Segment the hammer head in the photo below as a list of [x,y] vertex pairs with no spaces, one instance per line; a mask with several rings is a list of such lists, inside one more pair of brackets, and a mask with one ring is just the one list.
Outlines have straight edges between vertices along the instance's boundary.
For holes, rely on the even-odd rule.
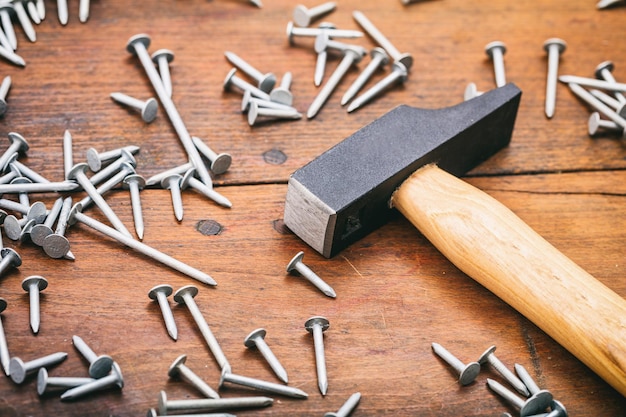
[[490,157],[510,142],[521,94],[520,90],[512,83],[454,106],[435,110],[414,108],[404,105],[396,108],[356,132],[292,174],[288,183],[284,216],[285,224],[297,235],[314,249],[326,257],[331,257],[347,246],[385,223],[392,213],[388,202],[395,189],[418,168],[426,164],[435,163],[441,168],[457,176],[462,175]]

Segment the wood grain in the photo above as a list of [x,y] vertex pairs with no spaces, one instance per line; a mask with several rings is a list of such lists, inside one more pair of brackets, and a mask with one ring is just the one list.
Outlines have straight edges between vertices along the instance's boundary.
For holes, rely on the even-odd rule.
[[[138,61],[125,51],[126,40],[143,31],[152,37],[151,51],[164,47],[172,50],[173,99],[191,134],[204,138],[214,150],[233,154],[231,170],[215,178],[216,188],[233,202],[232,210],[221,208],[194,192],[183,193],[185,216],[181,223],[175,222],[167,190],[149,189],[142,193],[146,231],[145,243],[214,276],[219,285],[206,287],[79,224],[67,231],[77,261],[51,260],[34,244],[3,239],[4,246],[15,248],[23,258],[22,266],[0,277],[0,294],[9,304],[1,315],[11,354],[27,360],[57,351],[69,352],[68,360],[49,371],[51,376],[87,376],[87,365],[71,345],[71,335],[80,335],[97,354],[111,354],[120,365],[125,378],[125,389],[105,391],[72,403],[61,403],[55,393],[38,398],[33,378],[19,386],[0,376],[0,416],[137,416],[156,406],[160,389],[173,399],[197,398],[197,393],[185,383],[167,378],[167,368],[179,354],[188,354],[187,364],[216,389],[220,372],[187,310],[170,300],[179,331],[177,343],[168,338],[158,307],[146,295],[155,284],[168,283],[176,289],[191,283],[201,288],[196,300],[236,373],[276,381],[258,353],[244,348],[243,339],[253,328],[266,327],[268,343],[289,373],[290,384],[310,394],[306,401],[279,397],[268,409],[236,412],[240,415],[309,416],[335,410],[357,390],[364,396],[353,416],[484,416],[516,411],[487,391],[485,377],[499,378],[491,369],[484,369],[475,384],[460,388],[451,369],[433,356],[429,343],[437,341],[464,361],[475,360],[489,345],[498,345],[497,356],[510,367],[519,362],[575,416],[623,416],[625,398],[529,321],[452,265],[406,220],[399,216],[329,261],[316,254],[286,229],[281,221],[288,174],[399,103],[433,109],[458,103],[468,82],[475,82],[482,91],[494,87],[492,66],[482,48],[490,41],[501,40],[509,47],[505,59],[507,78],[522,89],[523,97],[511,145],[468,174],[467,180],[503,203],[563,253],[622,297],[626,297],[624,250],[626,243],[626,153],[623,140],[612,134],[588,138],[586,125],[589,110],[559,84],[555,119],[546,120],[543,114],[546,59],[541,43],[554,35],[568,41],[559,72],[590,76],[601,61],[614,60],[616,79],[626,79],[626,54],[623,38],[624,6],[597,12],[589,1],[531,2],[436,0],[403,6],[400,1],[346,0],[327,18],[341,28],[358,29],[350,14],[357,9],[365,13],[399,50],[413,53],[416,63],[407,82],[351,115],[339,106],[340,95],[360,71],[352,70],[315,120],[266,123],[250,128],[240,110],[240,94],[221,90],[229,65],[222,53],[232,50],[264,72],[293,72],[295,105],[303,113],[317,93],[312,81],[315,58],[311,40],[301,39],[290,47],[284,32],[295,3],[284,0],[267,1],[261,10],[242,0],[199,0],[147,2],[113,0],[92,2],[89,22],[78,23],[78,1],[70,1],[70,22],[63,28],[56,19],[56,2],[46,1],[47,17],[36,29],[38,42],[30,44],[18,27],[18,53],[28,62],[24,70],[3,62],[1,74],[13,76],[7,114],[0,121],[1,132],[19,132],[31,143],[30,151],[19,160],[54,181],[63,179],[62,138],[66,128],[73,134],[75,161],[80,162],[90,146],[102,151],[130,144],[141,146],[136,170],[146,177],[187,160],[162,107],[155,122],[146,126],[136,114],[112,102],[108,95],[116,90],[142,99],[155,95]],[[317,390],[312,339],[302,325],[312,315],[325,315],[332,324],[325,337],[330,392],[323,398]],[[29,275],[44,275],[51,283],[41,296],[41,333],[33,336],[28,325],[28,298],[19,283]],[[297,276],[285,273],[286,263],[300,250],[306,251],[304,261],[337,291],[337,300],[327,298]],[[105,198],[128,228],[133,229],[128,192],[117,189]],[[230,387],[219,391],[225,397],[251,394],[250,390]],[[30,196],[51,205],[56,195]],[[371,49],[375,44],[367,37],[354,42]],[[96,208],[86,213],[104,222]]]

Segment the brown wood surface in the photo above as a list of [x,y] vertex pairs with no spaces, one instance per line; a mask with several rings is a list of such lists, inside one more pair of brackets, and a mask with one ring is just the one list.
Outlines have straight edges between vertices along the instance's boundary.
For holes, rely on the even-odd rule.
[[[50,259],[33,243],[2,242],[20,253],[24,264],[0,277],[0,296],[9,302],[2,319],[11,355],[29,360],[57,351],[69,352],[66,362],[50,370],[50,376],[87,376],[87,365],[71,344],[72,335],[80,335],[96,353],[112,355],[122,368],[126,385],[73,402],[61,402],[56,394],[38,397],[33,376],[20,386],[0,376],[0,416],[137,416],[156,406],[159,390],[165,390],[171,400],[200,397],[187,383],[167,378],[167,368],[178,355],[188,354],[188,365],[216,389],[220,371],[186,308],[171,303],[180,334],[176,343],[167,336],[158,306],[147,297],[148,289],[165,282],[177,289],[192,283],[201,289],[196,300],[236,373],[277,382],[260,355],[243,347],[243,338],[254,328],[265,327],[268,343],[289,372],[289,384],[310,394],[305,401],[276,396],[273,407],[235,412],[239,415],[313,416],[337,410],[354,391],[364,395],[354,416],[494,416],[517,411],[493,395],[485,386],[486,377],[502,380],[493,370],[484,369],[474,384],[460,388],[451,369],[433,355],[429,343],[437,341],[464,361],[474,361],[489,345],[497,345],[496,355],[509,367],[519,362],[575,416],[623,416],[626,402],[622,396],[530,322],[449,263],[409,222],[399,216],[329,261],[316,254],[281,224],[288,174],[398,104],[435,108],[460,103],[466,83],[475,82],[482,91],[494,87],[493,71],[483,47],[493,39],[506,42],[506,77],[522,89],[523,97],[511,145],[469,173],[467,180],[503,202],[552,244],[622,297],[626,297],[625,259],[626,233],[626,150],[618,135],[587,136],[588,110],[562,85],[558,86],[556,117],[547,121],[543,113],[546,65],[543,40],[556,36],[568,41],[559,72],[590,76],[599,62],[613,60],[616,79],[626,80],[626,47],[623,41],[626,6],[597,12],[593,1],[530,2],[434,0],[403,6],[400,1],[341,1],[329,20],[341,28],[358,29],[350,12],[361,9],[399,50],[413,53],[415,63],[407,83],[351,115],[339,106],[339,97],[359,72],[353,69],[315,119],[248,126],[240,111],[240,93],[222,91],[222,82],[230,67],[222,53],[232,50],[264,72],[293,72],[295,105],[303,114],[317,93],[312,81],[315,57],[311,40],[301,39],[290,47],[284,32],[296,2],[267,0],[261,10],[241,0],[92,1],[90,20],[83,25],[78,20],[78,1],[70,1],[70,22],[63,28],[56,18],[56,2],[47,1],[47,15],[31,44],[17,26],[18,52],[28,63],[24,70],[3,62],[0,76],[12,75],[8,112],[0,122],[2,133],[19,132],[31,143],[28,155],[19,160],[53,181],[63,178],[62,139],[65,128],[73,134],[75,161],[82,161],[88,147],[102,151],[130,144],[141,146],[136,169],[145,177],[185,162],[185,154],[162,108],[155,122],[146,126],[137,115],[111,102],[109,93],[117,91],[145,99],[155,94],[140,64],[124,50],[128,38],[143,31],[152,37],[151,51],[161,48],[173,49],[173,99],[191,134],[205,139],[215,151],[232,153],[234,163],[228,173],[215,177],[216,188],[233,202],[232,210],[221,208],[192,191],[183,193],[185,216],[181,223],[175,222],[167,191],[152,189],[142,192],[146,230],[144,242],[215,277],[218,287],[204,286],[79,224],[67,230],[76,261]],[[325,335],[329,388],[326,398],[318,393],[312,339],[302,325],[312,315],[325,315],[332,325]],[[43,275],[51,283],[41,296],[41,332],[33,336],[28,323],[28,298],[19,283],[30,275]],[[306,263],[337,290],[337,299],[328,299],[299,277],[286,274],[286,263],[301,249]],[[106,199],[128,228],[133,228],[128,193],[120,190]],[[199,230],[207,219],[222,226],[218,235],[203,235]],[[225,397],[251,395],[251,390],[228,387],[219,391]],[[368,37],[354,42],[371,49],[375,45]],[[50,204],[57,195],[30,196]],[[89,209],[88,215],[104,220],[97,209]]]

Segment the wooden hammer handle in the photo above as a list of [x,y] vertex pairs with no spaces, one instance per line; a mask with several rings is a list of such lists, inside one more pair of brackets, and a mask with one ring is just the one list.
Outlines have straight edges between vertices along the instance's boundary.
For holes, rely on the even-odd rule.
[[427,165],[410,176],[393,195],[392,204],[408,219],[457,267],[491,291],[539,327],[594,371],[623,395],[626,395],[626,301],[577,265],[540,236],[506,207],[485,193],[433,165]]

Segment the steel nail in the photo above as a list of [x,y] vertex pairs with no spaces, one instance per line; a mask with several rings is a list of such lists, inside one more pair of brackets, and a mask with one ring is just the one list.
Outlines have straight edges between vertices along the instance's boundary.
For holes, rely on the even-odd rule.
[[[107,192],[111,190],[121,182],[123,181],[126,176],[135,173],[135,169],[133,165],[127,162],[121,164],[118,172],[106,181],[102,183],[96,188],[96,192],[101,196],[104,196]],[[81,200],[80,201],[81,205],[85,208],[89,206],[93,203],[92,197],[88,195]]]
[[624,134],[626,131],[613,121],[603,120],[598,112],[592,112],[588,120],[588,135],[592,136],[596,135],[601,128],[613,131],[616,131]]
[[336,3],[332,2],[326,2],[319,5],[308,9],[305,5],[298,5],[294,8],[293,13],[293,20],[296,25],[303,27],[309,26],[312,22],[325,15],[330,13],[336,9]]
[[136,166],[136,161],[132,153],[123,148],[122,147],[119,157],[112,162],[107,166],[96,173],[89,178],[89,182],[95,186],[99,184],[118,172],[121,168],[123,164],[129,164],[134,167]]
[[36,335],[39,331],[40,325],[40,292],[47,288],[49,282],[42,276],[33,275],[26,278],[22,281],[22,289],[29,293],[30,315],[30,325],[32,330]]
[[152,54],[151,57],[153,61],[157,66],[159,70],[159,74],[163,84],[163,86],[167,94],[171,97],[173,91],[170,70],[169,63],[173,61],[174,57],[174,53],[170,50],[166,49],[159,49]]
[[[33,182],[29,179],[25,177],[21,176],[19,176],[15,178],[9,183],[12,185],[19,185],[32,184]],[[24,206],[30,206],[30,200],[28,196],[28,193],[24,191],[19,191],[18,194],[18,198],[20,203]]]
[[325,413],[324,417],[345,417],[349,416],[359,403],[361,398],[361,392],[356,392],[349,397],[347,401],[343,404],[337,412],[331,412]]
[[363,70],[348,89],[342,98],[341,103],[343,105],[347,104],[363,87],[376,71],[385,66],[389,61],[389,57],[383,48],[375,47],[370,52],[371,59],[367,66]]
[[175,217],[179,222],[183,220],[183,216],[184,210],[182,200],[180,183],[182,176],[178,174],[173,174],[161,180],[161,186],[163,189],[170,190],[172,204],[174,211]]
[[247,117],[249,126],[253,126],[257,123],[259,116],[274,119],[293,120],[297,120],[302,118],[302,114],[294,109],[281,109],[265,107],[259,107],[256,102],[251,102],[248,109],[248,115]]
[[459,378],[458,382],[462,385],[468,385],[474,381],[480,372],[480,364],[477,362],[472,362],[465,364],[458,359],[442,346],[437,343],[432,343],[432,348],[435,354],[455,369],[455,371],[459,374]]
[[[314,75],[314,84],[317,88],[322,84],[326,68],[327,59],[328,55],[328,52],[325,47],[321,50],[316,50],[317,55],[316,59]],[[329,38],[328,33],[323,32],[316,36],[315,45],[321,42],[326,42]],[[325,26],[320,25],[320,29],[334,29],[335,27],[333,24],[327,23],[323,25]]]
[[109,355],[96,355],[94,351],[89,347],[83,339],[78,336],[72,336],[72,341],[75,347],[90,364],[89,369],[89,375],[93,378],[101,378],[107,375],[111,371],[114,361]]
[[17,39],[12,21],[11,15],[11,11],[13,7],[10,2],[0,4],[0,17],[1,25],[10,43],[12,49],[15,50],[17,49]]
[[214,188],[209,187],[198,180],[194,177],[195,169],[194,167],[186,172],[180,182],[180,186],[182,190],[186,189],[190,187],[194,189],[218,204],[224,207],[231,208],[232,204],[228,199],[213,189]]
[[158,104],[155,98],[150,98],[147,100],[143,101],[119,92],[115,92],[110,94],[111,98],[118,103],[125,105],[136,110],[140,112],[144,122],[149,123],[153,122],[157,115]]
[[124,177],[123,182],[123,187],[129,190],[134,222],[136,234],[140,241],[142,240],[144,235],[144,226],[141,201],[140,195],[140,191],[145,188],[146,181],[142,175],[132,173]]
[[294,270],[300,273],[300,275],[306,279],[327,296],[332,298],[336,298],[336,293],[333,288],[324,281],[314,272],[305,264],[302,261],[304,255],[304,251],[300,251],[294,256],[288,264],[286,269],[288,273]]
[[181,165],[167,170],[154,175],[146,180],[146,186],[150,187],[151,186],[159,185],[164,178],[169,176],[173,174],[178,174],[182,175],[190,169],[194,168],[194,164],[192,162],[188,162]]
[[90,12],[90,0],[80,0],[79,5],[79,19],[81,23],[84,23],[88,20]]
[[7,161],[11,158],[14,153],[17,152],[21,154],[26,154],[29,148],[27,141],[19,134],[11,131],[8,135],[9,141],[11,142],[10,146],[6,149],[4,153],[0,158],[0,167],[4,167],[7,165]]
[[596,89],[592,89],[588,92],[610,107],[615,110],[615,112],[623,118],[626,118],[626,103],[619,102],[619,100],[604,92]]
[[164,284],[153,287],[148,294],[149,298],[158,302],[166,327],[168,333],[173,340],[177,340],[177,328],[167,297],[173,293],[173,289],[170,285]]
[[568,83],[569,87],[571,91],[581,99],[617,124],[626,131],[626,119],[623,118],[612,109],[601,101],[595,97],[582,87],[575,83]]
[[[614,66],[613,62],[609,61],[604,61],[597,66],[595,70],[595,74],[598,79],[602,79],[608,82],[612,83],[616,83],[616,79],[614,77],[612,73]],[[626,98],[623,94],[619,92],[615,92],[614,94],[617,100],[621,103],[626,103]]]
[[76,204],[71,211],[67,222],[71,225],[79,222],[145,255],[165,265],[205,284],[212,285],[218,285],[211,276],[196,269],[163,253],[116,230],[82,213],[80,205]]
[[562,39],[556,38],[550,38],[544,42],[543,48],[548,54],[548,67],[546,87],[545,109],[545,113],[548,118],[552,118],[555,112],[556,98],[556,87],[558,75],[559,58],[566,48],[566,43]]
[[4,115],[5,114],[7,109],[7,105],[6,98],[8,93],[11,86],[11,82],[12,80],[10,76],[5,76],[1,84],[0,85],[0,117]]
[[308,332],[313,334],[314,345],[318,386],[322,395],[326,395],[328,387],[328,382],[326,366],[323,332],[329,328],[329,321],[325,317],[319,316],[313,316],[306,321],[304,327]]
[[256,87],[244,80],[240,78],[236,75],[237,68],[232,68],[228,73],[224,81],[223,85],[223,89],[227,91],[231,90],[231,86],[235,86],[243,92],[248,91],[254,96],[266,100],[270,101],[270,95],[267,93]]
[[54,223],[57,219],[60,213],[63,203],[63,198],[59,197],[55,202],[46,217],[44,223],[37,224],[33,227],[30,233],[31,240],[38,246],[42,246],[45,238],[53,232],[52,227]]
[[525,384],[497,358],[494,352],[497,346],[493,345],[488,348],[478,359],[478,363],[482,365],[488,363],[508,382],[521,394],[528,397],[530,394],[529,390]]
[[613,82],[591,78],[571,75],[562,75],[557,78],[562,82],[568,84],[573,83],[582,86],[590,88],[594,88],[616,92],[626,92],[626,83],[621,83]]
[[292,72],[285,72],[282,78],[279,86],[270,91],[270,100],[274,102],[291,106],[293,102],[293,95],[290,89],[292,81]]
[[230,371],[231,367],[222,350],[218,342],[201,312],[200,311],[194,299],[198,292],[198,288],[192,285],[188,285],[177,290],[173,297],[175,302],[186,305],[203,336],[208,346],[221,369]]
[[122,389],[124,385],[123,377],[119,366],[115,361],[113,363],[111,374],[95,380],[95,381],[72,388],[63,393],[60,398],[62,401],[67,400],[73,400],[85,395],[91,394],[96,391],[105,389],[116,386]]
[[503,55],[505,54],[506,50],[505,44],[500,41],[495,41],[488,43],[485,47],[485,51],[490,58],[491,58],[493,62],[495,79],[495,83],[497,87],[503,87],[506,83],[506,79],[504,63]]
[[316,37],[323,31],[327,31],[328,35],[333,38],[346,38],[350,39],[363,37],[363,33],[359,31],[353,30],[349,30],[331,29],[331,30],[315,28],[308,28],[298,27],[294,26],[293,22],[288,22],[286,29],[286,34],[290,44],[294,45],[294,37]]
[[36,34],[34,28],[31,23],[30,19],[21,1],[15,1],[17,2],[12,2],[16,15],[21,26],[25,34],[30,42],[36,42]]
[[8,194],[24,192],[27,193],[40,193],[63,192],[75,191],[80,188],[80,185],[72,181],[64,181],[60,182],[41,183],[19,184],[0,184],[0,194]]
[[265,341],[264,339],[266,335],[266,329],[260,328],[252,331],[244,340],[244,345],[249,348],[256,347],[268,363],[279,379],[285,383],[288,383],[288,377],[286,371]]
[[186,355],[182,355],[177,358],[174,361],[171,365],[168,371],[168,377],[179,377],[183,380],[191,385],[199,391],[206,397],[215,399],[220,397],[218,393],[214,390],[196,374],[191,369],[185,365],[186,359]]
[[29,375],[41,368],[55,365],[63,361],[67,358],[67,353],[63,352],[58,352],[43,357],[26,362],[24,362],[18,357],[12,357],[9,364],[10,378],[17,384],[21,384],[26,378]]
[[[8,349],[7,341],[2,322],[2,316],[0,315],[0,363],[2,364],[3,370],[6,376],[10,376],[10,367],[9,369],[10,355]],[[7,304],[6,300],[0,297],[0,314],[7,308]]]
[[[51,183],[50,181],[33,170],[27,166],[17,160],[18,153],[14,153],[7,162],[8,166],[11,171],[17,171],[30,180],[30,182],[45,184]],[[22,183],[28,183],[27,181]]]
[[408,72],[407,68],[400,62],[394,62],[392,65],[392,72],[353,101],[347,109],[349,113],[359,108],[398,82],[402,84],[407,80]]
[[[127,157],[129,161],[134,161],[132,155],[137,153],[141,149],[137,146],[132,145],[103,152],[99,152],[94,148],[87,149],[86,156],[87,162],[90,168],[94,172],[98,172],[102,168],[102,164],[113,159],[118,159],[123,156]],[[129,153],[131,157],[128,156]]]
[[[192,136],[192,140],[194,144],[200,153],[206,157],[210,162],[209,169],[217,175],[221,174],[227,171],[231,164],[232,158],[230,154],[226,153],[222,153],[218,154],[215,152],[205,143],[198,137]],[[251,97],[249,92],[245,92],[244,97],[247,95]]]
[[274,101],[270,101],[258,98],[253,96],[250,91],[246,90],[243,94],[241,105],[241,112],[246,113],[249,109],[252,102],[256,103],[258,107],[272,108],[275,109],[290,110],[296,112],[297,110],[291,106],[280,103]]
[[277,394],[300,399],[304,399],[308,398],[308,394],[305,392],[297,388],[253,378],[240,375],[234,374],[225,369],[222,372],[219,384],[220,389],[226,381],[227,382],[238,385],[269,393]]
[[[72,206],[72,198],[68,196],[64,199],[58,219],[57,226],[55,232],[50,234],[43,239],[42,247],[43,247],[45,253],[49,256],[56,259],[67,256],[71,253],[69,240],[64,235],[68,223],[68,219]],[[73,259],[73,254],[69,256]]]
[[13,267],[17,268],[17,267],[21,266],[22,262],[21,258],[18,253],[14,250],[10,248],[3,248],[0,252],[1,259],[0,262],[0,276],[4,275],[8,268]]
[[202,411],[216,411],[232,409],[247,408],[257,408],[271,406],[274,400],[268,397],[239,397],[229,398],[207,399],[177,400],[168,400],[165,391],[160,391],[158,401],[158,410],[160,415],[165,416],[172,412],[189,412],[196,413]]
[[268,73],[264,74],[255,68],[243,59],[234,53],[226,50],[225,55],[226,59],[237,68],[257,82],[257,87],[262,91],[269,93],[274,87],[276,83],[276,76],[272,73]]
[[68,20],[68,9],[67,0],[57,0],[57,9],[58,19],[61,24],[65,26],[67,24]]
[[35,4],[34,0],[30,0],[25,2],[28,14],[33,22],[38,25],[40,24],[42,20],[39,15],[36,4]]
[[66,180],[67,176],[74,164],[73,159],[72,136],[69,130],[65,130],[63,138],[63,150],[64,170],[64,174]]
[[554,398],[548,391],[542,390],[532,395],[529,399],[525,400],[521,398],[498,382],[494,380],[487,378],[487,383],[488,387],[508,402],[520,409],[520,417],[532,416],[537,414],[546,410]]
[[40,368],[38,372],[37,385],[37,393],[41,396],[53,389],[64,388],[71,388],[95,381],[95,378],[79,377],[49,377],[46,368]]
[[45,20],[46,12],[44,1],[45,0],[36,0],[36,7],[39,17],[42,21]]

